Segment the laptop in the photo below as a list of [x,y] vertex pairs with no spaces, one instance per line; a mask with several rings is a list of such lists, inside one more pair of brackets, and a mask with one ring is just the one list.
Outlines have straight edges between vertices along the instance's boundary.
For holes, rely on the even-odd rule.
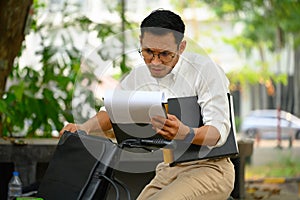
[[[152,124],[130,124],[112,123],[112,125],[116,139],[119,144],[126,143],[126,141],[131,141],[134,145],[131,147],[138,147],[138,145],[161,148],[173,148],[174,160],[169,166],[173,166],[179,163],[205,159],[215,159],[225,157],[230,157],[237,156],[239,152],[236,137],[236,132],[235,128],[233,106],[231,94],[228,94],[230,112],[230,117],[231,127],[230,132],[226,141],[221,147],[209,148],[207,146],[201,145],[188,144],[178,140],[174,141],[165,140],[162,136],[156,133],[152,128]],[[203,123],[201,115],[201,109],[197,101],[197,96],[191,96],[189,97],[172,98],[168,99],[168,113],[173,114],[185,124],[191,127],[200,127]]]

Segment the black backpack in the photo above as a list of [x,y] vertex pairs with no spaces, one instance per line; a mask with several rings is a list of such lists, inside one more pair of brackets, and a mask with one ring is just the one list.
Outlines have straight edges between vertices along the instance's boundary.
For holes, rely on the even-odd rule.
[[[126,190],[126,187],[120,182],[114,179],[113,173],[114,171],[114,166],[118,163],[119,159],[120,149],[117,144],[106,138],[88,135],[81,131],[74,133],[68,132],[66,131],[60,139],[55,151],[40,185],[36,196],[48,200],[73,200],[94,199],[101,200],[106,198],[110,186],[113,186],[116,191],[116,199],[119,199],[119,186]],[[128,199],[130,199],[130,192],[127,190]]]

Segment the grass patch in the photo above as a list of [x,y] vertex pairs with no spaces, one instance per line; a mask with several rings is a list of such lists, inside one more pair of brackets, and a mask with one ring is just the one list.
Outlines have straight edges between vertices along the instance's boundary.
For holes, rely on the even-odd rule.
[[247,164],[245,168],[245,179],[252,179],[270,177],[295,177],[300,176],[300,160],[296,160],[291,158],[291,156],[286,156],[281,159],[280,158],[280,162],[272,162],[265,165],[259,166],[254,166]]

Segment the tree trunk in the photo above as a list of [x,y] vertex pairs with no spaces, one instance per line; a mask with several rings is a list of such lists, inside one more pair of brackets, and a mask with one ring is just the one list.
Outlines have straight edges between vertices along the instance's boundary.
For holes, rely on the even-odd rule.
[[[30,8],[32,4],[32,0],[1,0],[0,3],[0,97],[2,100],[6,85],[7,78],[11,72],[13,67],[13,63],[15,58],[20,51],[22,43],[24,39],[24,32],[26,25],[27,18]],[[0,136],[2,136],[3,130],[2,117],[3,113],[0,113]]]

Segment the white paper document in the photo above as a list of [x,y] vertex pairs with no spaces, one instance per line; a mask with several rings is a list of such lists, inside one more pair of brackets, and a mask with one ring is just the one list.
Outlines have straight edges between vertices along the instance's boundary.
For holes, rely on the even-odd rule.
[[163,92],[153,91],[136,91],[114,90],[109,90],[105,92],[104,99],[104,105],[110,117],[110,120],[114,123],[150,123],[153,116],[161,116],[166,117],[166,113],[164,109],[162,104],[163,102],[164,96]]

